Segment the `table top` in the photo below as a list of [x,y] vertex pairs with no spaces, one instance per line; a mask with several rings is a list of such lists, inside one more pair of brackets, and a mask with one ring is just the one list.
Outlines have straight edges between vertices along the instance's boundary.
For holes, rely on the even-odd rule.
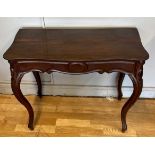
[[48,29],[38,28],[21,28],[17,33],[13,43],[12,44],[9,49],[5,52],[3,57],[8,60],[39,60],[62,61],[95,61],[116,60],[145,60],[149,58],[148,54],[142,45],[139,34],[136,28],[52,28]]

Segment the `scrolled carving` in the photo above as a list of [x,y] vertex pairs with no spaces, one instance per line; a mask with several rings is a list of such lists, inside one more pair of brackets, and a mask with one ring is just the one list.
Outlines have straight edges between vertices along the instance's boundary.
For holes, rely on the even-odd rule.
[[142,80],[143,74],[143,66],[144,62],[137,62],[135,66],[136,67],[135,72],[135,77],[136,77],[138,81],[142,81],[143,79]]
[[96,72],[100,73],[98,74],[103,74],[104,72],[105,71],[101,70]]
[[12,78],[14,73],[14,69],[11,65],[10,67],[11,76]]
[[14,69],[13,65],[14,67],[13,63],[9,62],[10,63],[10,67],[11,77],[13,77],[14,73]]
[[86,64],[82,62],[72,62],[68,64],[69,68],[68,66],[69,70],[69,72],[74,73],[86,72],[88,68]]

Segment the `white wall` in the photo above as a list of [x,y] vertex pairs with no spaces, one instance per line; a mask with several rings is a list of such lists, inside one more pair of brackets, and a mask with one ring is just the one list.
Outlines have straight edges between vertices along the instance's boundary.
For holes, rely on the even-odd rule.
[[[45,27],[86,27],[90,26],[97,27],[112,27],[116,26],[121,27],[121,26],[130,27],[137,27],[140,34],[141,40],[144,47],[149,52],[150,58],[144,66],[144,88],[141,97],[154,98],[155,96],[155,70],[154,72],[155,60],[155,18],[45,18]],[[83,95],[90,96],[116,96],[117,94],[115,87],[116,83],[116,73],[109,74],[105,74],[101,75],[97,73],[93,73],[85,75],[71,75],[56,73],[50,74],[52,75],[44,74],[43,73],[42,78],[44,85],[44,94],[53,95],[76,95],[85,96]],[[9,65],[7,61],[2,58],[3,54],[11,44],[14,38],[17,31],[20,27],[29,27],[27,26],[42,27],[43,25],[43,18],[0,18],[0,93],[12,93],[10,86],[10,76]],[[29,73],[23,78],[22,83],[22,88],[25,94],[32,94],[36,93],[36,88],[34,84],[34,80],[33,75]],[[133,90],[131,88],[132,84],[129,78],[126,76],[123,86],[124,96],[129,96]]]

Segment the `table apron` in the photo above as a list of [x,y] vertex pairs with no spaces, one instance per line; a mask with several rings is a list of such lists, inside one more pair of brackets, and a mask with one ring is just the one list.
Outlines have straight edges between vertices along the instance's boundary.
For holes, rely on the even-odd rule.
[[55,62],[37,61],[11,61],[10,64],[12,69],[16,72],[29,72],[34,71],[45,72],[50,73],[56,71],[66,73],[77,74],[81,74],[93,72],[97,72],[101,73],[106,72],[108,73],[113,72],[118,72],[129,73],[134,73],[135,71],[137,61],[114,61],[96,62]]

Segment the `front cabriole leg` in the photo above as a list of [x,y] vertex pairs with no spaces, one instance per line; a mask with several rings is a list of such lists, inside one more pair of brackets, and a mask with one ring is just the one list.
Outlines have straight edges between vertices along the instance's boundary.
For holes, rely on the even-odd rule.
[[121,73],[120,71],[119,75],[117,88],[118,92],[118,100],[121,100],[123,95],[122,90],[122,85],[125,75],[125,73]]
[[123,107],[121,111],[121,115],[122,127],[122,132],[125,132],[127,130],[126,117],[128,111],[136,101],[140,95],[142,90],[143,84],[143,78],[142,80],[143,72],[143,66],[144,62],[137,62],[136,65],[135,69],[135,73],[133,74],[129,74],[129,76],[132,81],[134,89],[132,94],[130,98],[128,100]]
[[41,79],[38,71],[33,71],[33,74],[36,80],[38,87],[38,95],[41,99],[42,95],[42,88]]
[[19,72],[15,71],[11,66],[11,84],[12,90],[15,96],[19,102],[23,105],[24,105],[28,112],[29,116],[28,129],[29,127],[32,131],[34,129],[33,125],[34,119],[34,113],[32,107],[28,101],[24,96],[21,91],[20,86],[20,84],[21,80],[25,73],[21,72]]

